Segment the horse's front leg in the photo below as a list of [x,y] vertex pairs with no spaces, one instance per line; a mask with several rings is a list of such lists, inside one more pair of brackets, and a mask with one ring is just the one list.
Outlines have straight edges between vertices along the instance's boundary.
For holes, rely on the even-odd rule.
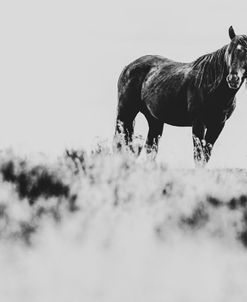
[[193,153],[194,157],[195,165],[200,167],[205,165],[209,159],[210,156],[205,156],[206,146],[207,145],[205,141],[206,126],[205,125],[202,120],[198,119],[196,119],[193,123],[192,127],[193,143]]
[[211,124],[206,127],[203,123],[203,122],[196,121],[193,125],[193,132],[194,154],[194,158],[196,166],[198,166],[203,167],[209,160],[211,156],[212,151],[214,144],[219,136],[225,124],[224,122],[215,122]]
[[206,158],[206,162],[208,162],[211,156],[212,149],[216,141],[223,129],[225,124],[225,122],[216,122],[207,126],[207,130],[205,136],[205,142],[204,153]]
[[213,146],[212,144],[207,142],[206,139],[199,140],[197,137],[193,136],[194,148],[194,158],[196,166],[203,167],[206,165],[209,160],[210,159]]

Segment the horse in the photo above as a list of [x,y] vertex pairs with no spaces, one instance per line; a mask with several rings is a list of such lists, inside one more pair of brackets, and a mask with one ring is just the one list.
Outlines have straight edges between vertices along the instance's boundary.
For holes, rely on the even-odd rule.
[[114,143],[115,149],[119,151],[123,149],[124,145],[129,147],[133,146],[134,121],[137,114],[141,112],[147,120],[149,129],[145,145],[146,154],[150,154],[155,160],[158,150],[158,144],[163,132],[164,124],[183,127],[192,127],[194,159],[196,166],[204,166],[210,159],[213,147],[223,128],[235,109],[236,105],[236,94],[247,77],[247,35],[236,35],[231,25],[229,31],[230,43],[215,51],[201,56],[191,63],[182,63],[157,55],[145,55],[134,61],[124,68],[118,80],[118,101]]

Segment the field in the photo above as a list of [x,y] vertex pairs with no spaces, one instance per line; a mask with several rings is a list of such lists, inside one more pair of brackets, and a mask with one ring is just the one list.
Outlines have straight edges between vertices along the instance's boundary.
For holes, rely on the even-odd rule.
[[128,154],[112,154],[106,146],[99,144],[92,152],[68,151],[54,162],[38,161],[31,158],[21,158],[14,153],[2,152],[0,158],[0,268],[0,301],[60,301],[148,302],[175,301],[182,302],[247,301],[247,171],[238,169],[170,169],[161,163],[138,161],[135,157]]

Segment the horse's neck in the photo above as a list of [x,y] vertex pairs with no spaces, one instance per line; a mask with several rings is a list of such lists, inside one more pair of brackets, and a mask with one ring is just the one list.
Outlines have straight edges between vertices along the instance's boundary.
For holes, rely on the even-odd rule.
[[194,76],[194,83],[197,88],[202,89],[206,93],[210,93],[214,90],[218,88],[225,77],[227,73],[227,69],[226,65],[225,56],[227,45],[214,52],[200,57],[192,63],[192,67]]

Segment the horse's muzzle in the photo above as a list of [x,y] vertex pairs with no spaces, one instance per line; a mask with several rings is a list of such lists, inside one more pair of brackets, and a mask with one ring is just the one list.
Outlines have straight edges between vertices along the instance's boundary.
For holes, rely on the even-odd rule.
[[226,78],[226,80],[228,84],[229,88],[234,89],[238,89],[240,87],[241,81],[238,75],[236,74],[229,74]]

